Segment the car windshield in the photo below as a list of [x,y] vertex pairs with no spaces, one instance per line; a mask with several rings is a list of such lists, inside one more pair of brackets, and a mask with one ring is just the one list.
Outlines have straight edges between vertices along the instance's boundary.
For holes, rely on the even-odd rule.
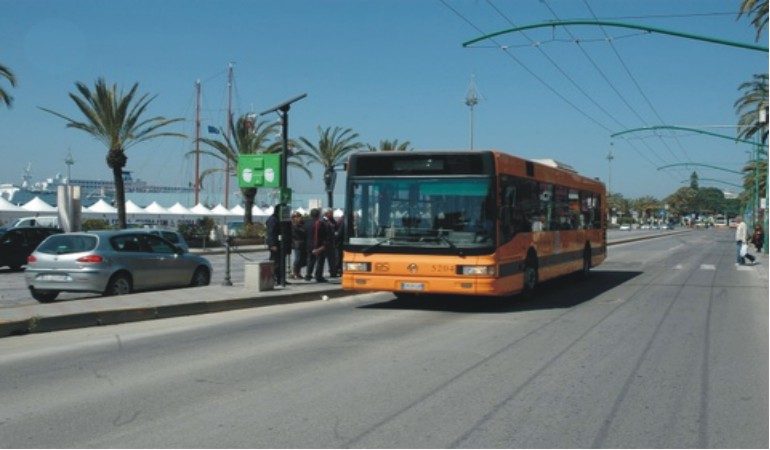
[[61,235],[54,235],[45,240],[37,249],[37,252],[49,254],[65,254],[86,252],[94,249],[97,244],[97,237],[89,235],[71,235],[63,234]]
[[495,243],[495,202],[490,177],[467,177],[463,178],[384,178],[356,180],[352,185],[352,195],[349,200],[348,210],[353,211],[352,232],[347,235],[347,244],[381,248],[390,247],[428,247],[456,249],[489,247]]

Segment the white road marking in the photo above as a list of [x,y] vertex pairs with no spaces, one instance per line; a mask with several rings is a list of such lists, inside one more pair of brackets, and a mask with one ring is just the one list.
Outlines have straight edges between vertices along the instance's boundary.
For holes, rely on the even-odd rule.
[[716,270],[716,269],[715,265],[709,264],[701,264],[700,267],[701,270]]

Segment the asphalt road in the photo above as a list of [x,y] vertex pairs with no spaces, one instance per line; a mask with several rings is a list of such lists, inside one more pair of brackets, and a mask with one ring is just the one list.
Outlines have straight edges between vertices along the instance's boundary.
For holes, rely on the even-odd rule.
[[5,338],[0,340],[0,447],[523,447],[768,447],[768,292],[766,267],[736,267],[730,232],[689,234],[611,247],[608,260],[585,281],[569,278],[543,285],[535,301],[437,298],[404,302],[382,293],[205,315]]
[[[32,298],[25,284],[23,269],[17,272],[5,267],[0,269],[0,308],[37,304],[38,302]],[[235,283],[242,283],[244,278],[244,265],[249,262],[268,260],[269,255],[267,251],[249,252],[239,252],[236,247],[231,256],[231,281]],[[213,268],[212,283],[220,283],[224,280],[226,269],[226,260],[223,254],[213,254],[204,256],[211,262]],[[665,232],[650,230],[638,230],[623,232],[611,229],[608,233],[608,240],[657,235]],[[57,300],[69,300],[98,297],[98,294],[71,293],[64,293],[58,295]]]

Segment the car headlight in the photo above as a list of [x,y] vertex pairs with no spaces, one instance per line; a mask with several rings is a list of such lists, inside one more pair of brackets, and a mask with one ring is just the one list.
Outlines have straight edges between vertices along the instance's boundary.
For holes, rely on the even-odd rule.
[[344,262],[344,272],[371,272],[371,264],[367,262]]
[[477,276],[492,276],[496,274],[496,269],[494,265],[483,265],[481,266],[458,266],[458,274],[462,275]]

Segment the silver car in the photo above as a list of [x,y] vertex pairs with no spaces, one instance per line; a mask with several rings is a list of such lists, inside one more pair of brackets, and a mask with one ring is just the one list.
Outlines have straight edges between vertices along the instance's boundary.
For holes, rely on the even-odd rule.
[[42,302],[54,301],[60,292],[95,292],[107,295],[123,295],[134,291],[186,286],[201,286],[209,284],[212,271],[211,264],[204,258],[187,252],[162,238],[141,230],[121,230],[117,231],[96,231],[53,235],[43,241],[28,258],[25,279],[33,298]]

